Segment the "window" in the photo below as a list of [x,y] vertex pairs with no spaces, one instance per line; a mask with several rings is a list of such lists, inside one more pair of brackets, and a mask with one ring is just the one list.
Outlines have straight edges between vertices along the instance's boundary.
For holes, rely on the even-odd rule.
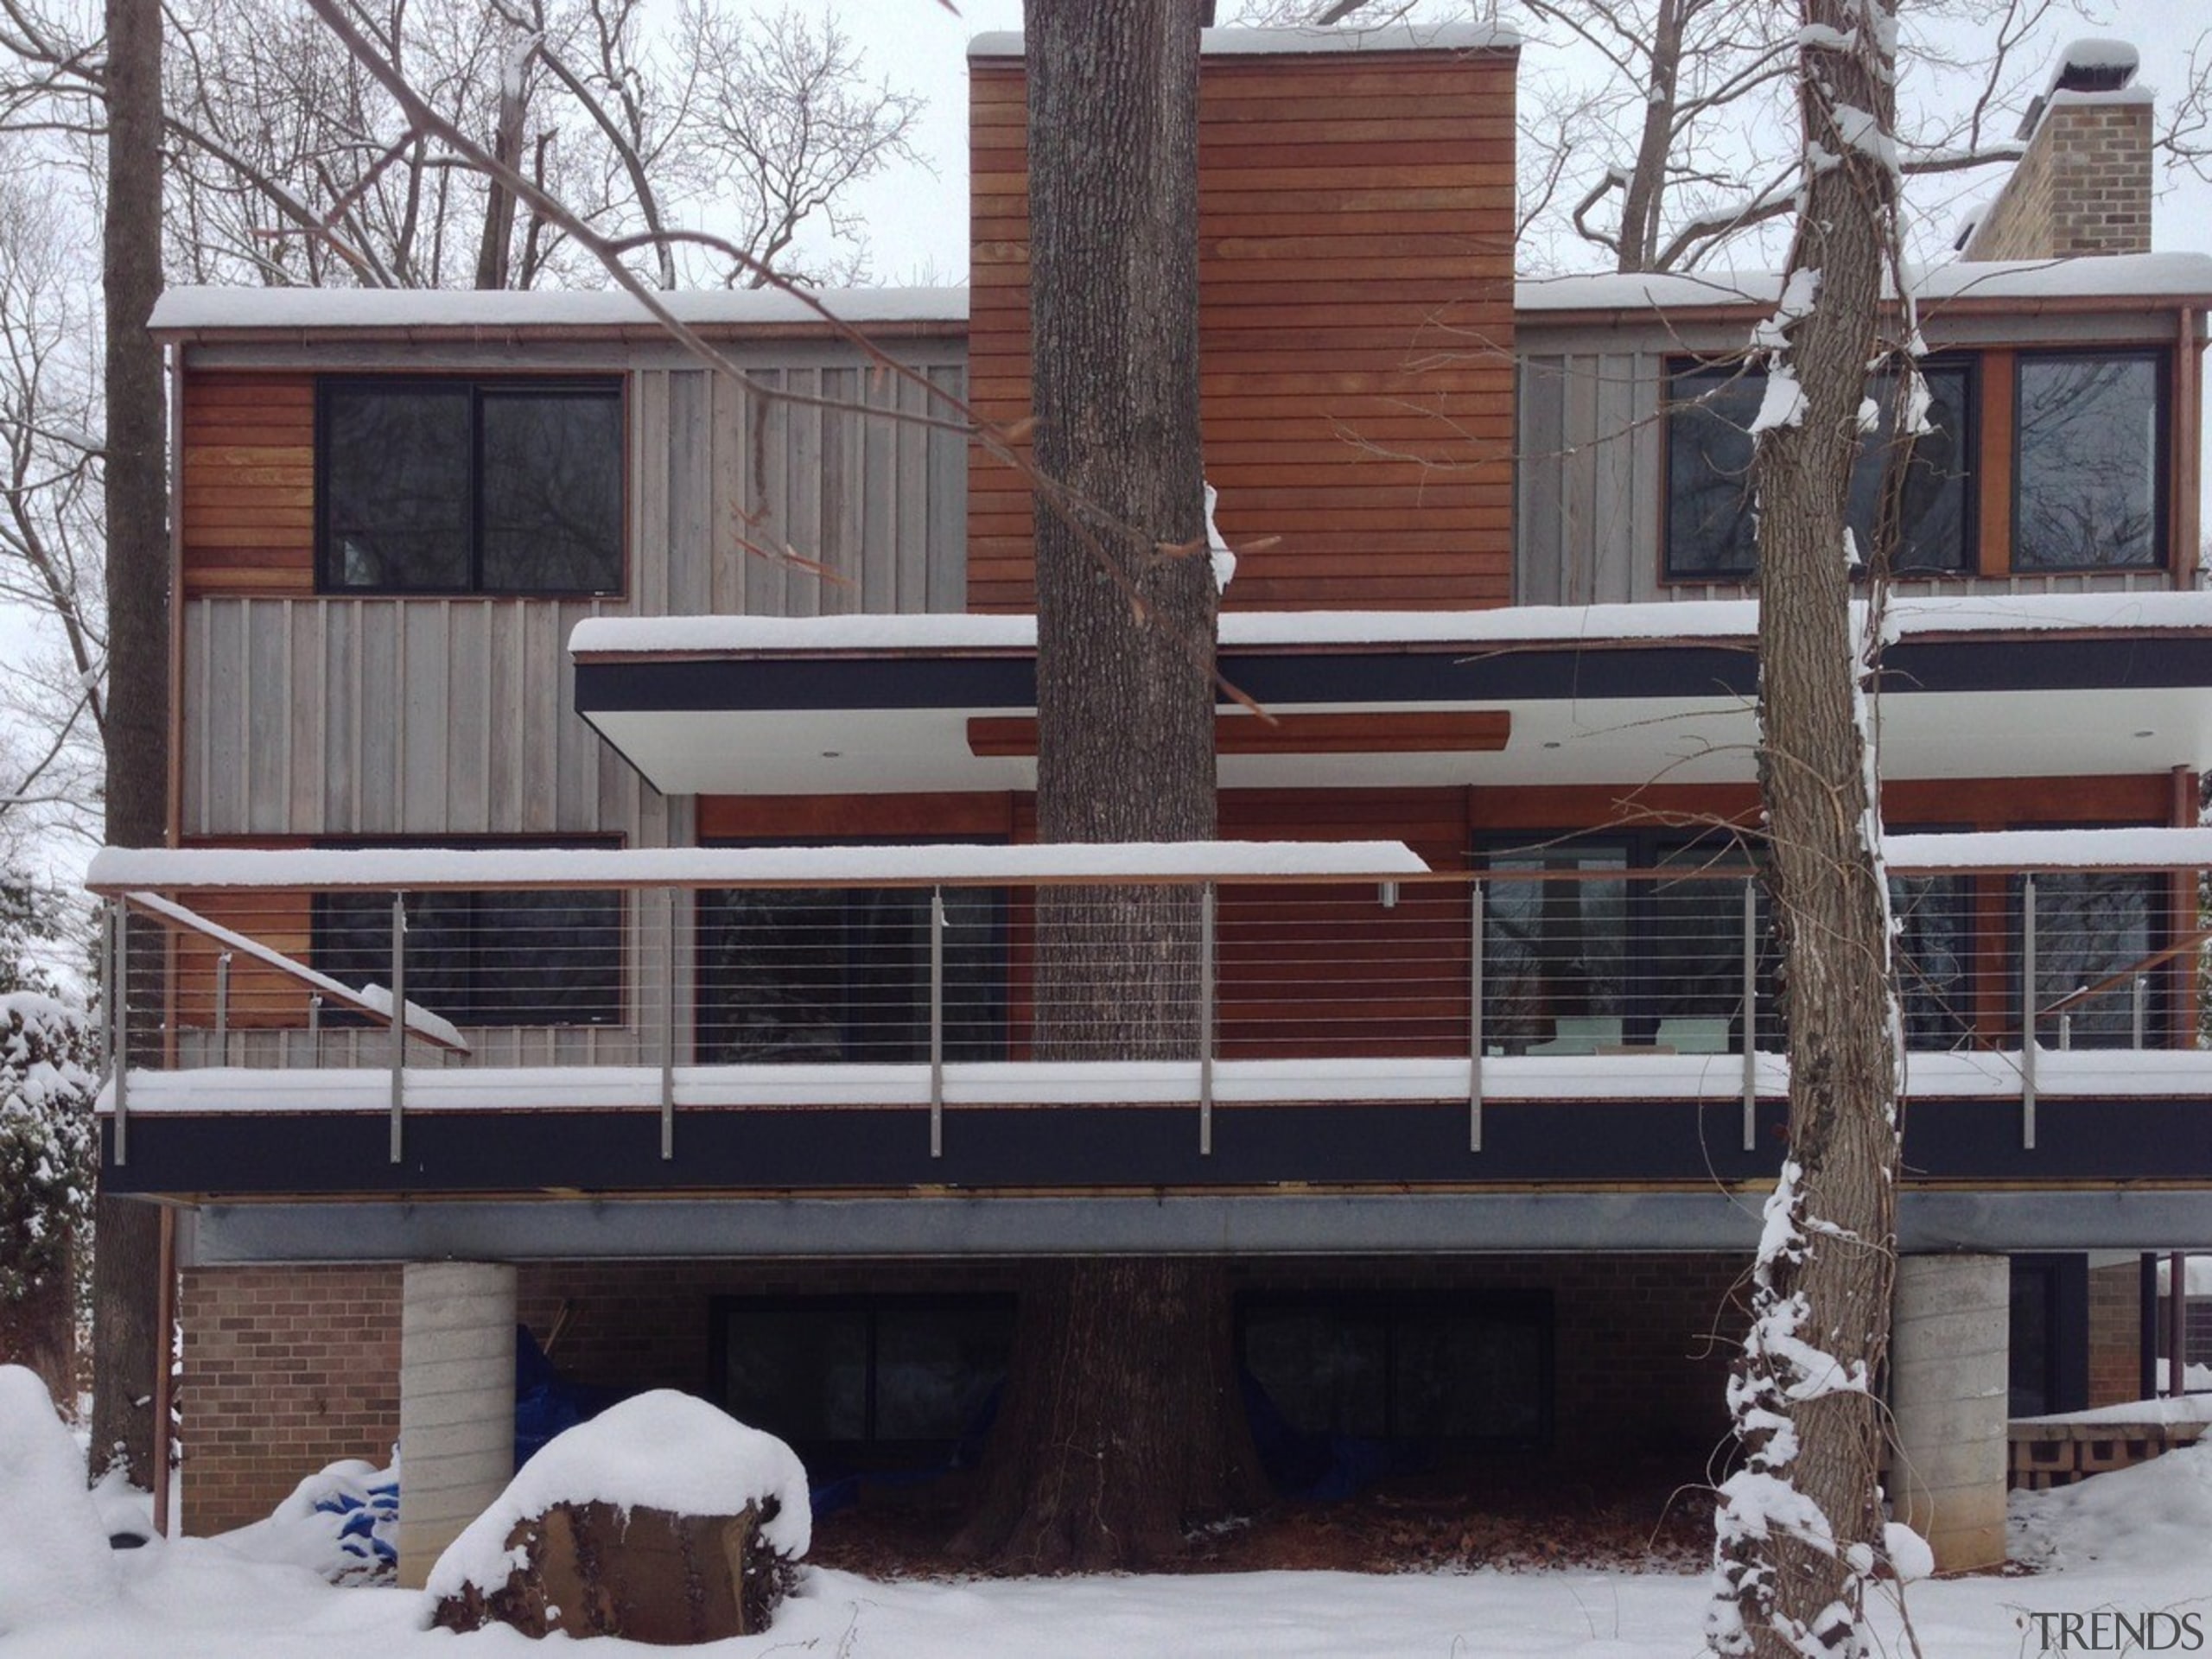
[[[1751,479],[1753,440],[1749,429],[1764,398],[1765,376],[1754,370],[1677,366],[1669,378],[1666,575],[1676,579],[1737,581],[1751,577],[1756,569],[1756,526]],[[1934,360],[1922,365],[1929,396],[1929,428],[1915,442],[1904,483],[1899,537],[1891,567],[1898,572],[1931,573],[1964,569],[1967,563],[1968,410],[1973,376],[1966,362]],[[1864,442],[1849,484],[1848,520],[1863,557],[1871,557],[1888,448],[1894,432],[1894,392],[1887,376],[1867,387],[1878,410],[1878,426]]]
[[1240,1363],[1287,1426],[1301,1434],[1541,1446],[1549,1439],[1552,1310],[1548,1295],[1503,1296],[1450,1294],[1341,1296],[1250,1292],[1237,1300],[1236,1334]]
[[[931,891],[927,888],[707,890],[698,896],[697,1055],[702,1063],[914,1062],[929,1057]],[[1004,1057],[1007,974],[1004,896],[999,889],[944,888],[944,1056],[949,1060],[984,1060]]]
[[[2046,1046],[2118,1047],[2133,1045],[2139,979],[2145,1046],[2158,1046],[2165,1039],[2167,973],[2152,961],[2166,934],[2166,878],[2152,873],[2080,871],[2041,873],[2035,877],[2037,1039]],[[2012,1006],[2018,1009],[2021,965],[2023,884],[2016,876],[2008,882],[2013,944],[2010,957]]]
[[[1741,1052],[1745,951],[1745,880],[1752,869],[1740,851],[1719,843],[1630,834],[1483,858],[1486,868],[1520,878],[1487,882],[1484,894],[1484,1040],[1492,1052],[1584,1056],[1627,1044],[1697,1054]],[[1780,1039],[1773,945],[1763,889],[1756,889],[1753,935],[1760,1045],[1776,1047]],[[1630,880],[1624,872],[1637,868],[1668,870],[1664,876]]]
[[2156,352],[2097,355],[2024,353],[2018,358],[2013,565],[2025,571],[2156,566],[2161,562],[2164,467],[2163,356]]
[[731,1414],[803,1448],[919,1450],[980,1439],[1010,1352],[1015,1304],[1010,1296],[884,1297],[728,1300],[716,1303],[714,1352],[718,1398]]
[[[461,1027],[567,1026],[619,1023],[622,1014],[622,898],[617,891],[435,891],[406,893],[405,991],[407,1000]],[[389,892],[318,893],[312,910],[313,961],[320,970],[354,988],[391,985],[392,909]]]
[[620,385],[614,381],[324,379],[318,389],[319,584],[322,591],[600,594],[622,587],[623,421]]

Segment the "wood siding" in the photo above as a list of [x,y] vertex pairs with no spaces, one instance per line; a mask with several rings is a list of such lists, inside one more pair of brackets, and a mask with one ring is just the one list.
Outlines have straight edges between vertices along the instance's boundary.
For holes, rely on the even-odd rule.
[[[1218,525],[1232,545],[1279,538],[1243,550],[1226,604],[1253,608],[1485,607],[1508,603],[1510,575],[1514,55],[1492,53],[1207,58],[1202,68],[1199,120],[1200,351],[1206,476],[1219,492]],[[974,405],[986,423],[1018,423],[1030,407],[1023,77],[1019,63],[988,60],[971,64],[972,366]],[[969,609],[1018,612],[1032,606],[1032,496],[1017,472],[976,450],[969,474]]]
[[181,400],[181,593],[185,599],[227,593],[306,594],[314,589],[315,499],[315,377],[299,372],[185,376]]

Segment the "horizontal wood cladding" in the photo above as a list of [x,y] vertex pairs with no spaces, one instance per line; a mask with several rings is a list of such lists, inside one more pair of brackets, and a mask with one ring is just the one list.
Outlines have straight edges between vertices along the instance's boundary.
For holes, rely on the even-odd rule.
[[[1239,608],[1473,607],[1509,603],[1512,587],[1514,60],[1510,54],[1372,54],[1350,57],[1207,58],[1202,68],[1199,120],[1200,352],[1206,477],[1220,493],[1216,522],[1240,557],[1225,605]],[[1022,71],[1016,62],[972,65],[970,397],[984,422],[1012,426],[1029,412],[1027,217]],[[1018,471],[975,450],[968,485],[968,604],[973,611],[1020,611],[1033,606],[1033,496]]]
[[313,592],[315,525],[315,376],[310,373],[194,373],[185,376],[182,390],[180,516],[182,594],[187,597],[219,594],[304,594]]

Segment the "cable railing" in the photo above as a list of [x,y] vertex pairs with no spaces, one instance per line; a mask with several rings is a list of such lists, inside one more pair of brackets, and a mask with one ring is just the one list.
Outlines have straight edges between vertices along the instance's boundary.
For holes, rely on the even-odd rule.
[[[928,1108],[936,1149],[946,1106],[1091,1101],[1197,1105],[1204,1147],[1217,1101],[1465,1098],[1471,1147],[1480,1148],[1484,1098],[1739,1098],[1747,1147],[1758,1101],[1782,1092],[1791,996],[1760,871],[1738,853],[1641,865],[1579,850],[1497,855],[1487,868],[1443,874],[1366,849],[1314,849],[1304,861],[1224,857],[1206,870],[1091,866],[1045,875],[1032,848],[929,868],[912,849],[852,849],[772,868],[740,854],[437,854],[406,887],[400,849],[363,868],[329,855],[270,852],[101,870],[107,1051],[118,1147],[132,1105],[385,1109],[397,1158],[407,1112],[454,1105],[613,1104],[660,1111],[665,1154],[681,1108],[903,1103]],[[2200,868],[1916,869],[1892,876],[1893,957],[1909,1079],[1951,1076],[1932,1057],[1958,1056],[1975,1090],[2018,1093],[2027,1143],[2058,1052],[2159,1055],[2141,1066],[2106,1061],[2101,1077],[2167,1072],[2199,1047]]]

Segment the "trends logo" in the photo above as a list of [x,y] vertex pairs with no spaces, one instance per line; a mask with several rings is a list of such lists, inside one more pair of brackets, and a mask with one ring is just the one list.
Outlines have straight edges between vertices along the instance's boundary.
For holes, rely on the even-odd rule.
[[2143,1655],[2201,1652],[2205,1646],[2202,1614],[2194,1611],[2177,1613],[2158,1611],[2129,1613],[2104,1609],[2086,1612],[2024,1611],[2022,1621],[2027,1634],[2023,1650],[2033,1659],[2056,1659],[2062,1655]]

